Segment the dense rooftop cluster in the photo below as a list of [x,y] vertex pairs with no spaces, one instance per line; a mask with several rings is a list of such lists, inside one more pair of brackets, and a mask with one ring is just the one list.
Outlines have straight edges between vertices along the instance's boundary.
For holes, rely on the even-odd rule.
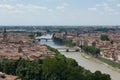
[[[55,37],[62,39],[70,40],[71,41],[77,45],[78,46],[85,45],[89,46],[93,46],[100,49],[100,53],[102,57],[118,62],[120,61],[120,34],[119,30],[111,30],[104,32],[100,31],[88,32],[82,33],[78,32],[78,30],[74,31],[67,31],[57,32],[55,33]],[[102,36],[104,40],[101,39],[101,35]],[[108,39],[107,37],[108,35]]]
[[55,53],[48,50],[46,46],[42,45],[40,45],[38,44],[28,37],[28,35],[31,33],[9,33],[6,31],[4,31],[4,32],[0,34],[0,56],[1,58],[14,59],[19,59],[21,57],[27,59],[33,60],[37,58],[44,58],[46,56],[54,56],[55,54]]

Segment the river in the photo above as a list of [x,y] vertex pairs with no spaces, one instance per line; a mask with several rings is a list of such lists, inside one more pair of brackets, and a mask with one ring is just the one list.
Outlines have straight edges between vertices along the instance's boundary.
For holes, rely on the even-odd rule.
[[[109,74],[111,76],[112,80],[120,80],[120,69],[116,69],[100,61],[95,58],[91,57],[90,56],[86,57],[87,56],[86,54],[84,58],[84,54],[79,52],[63,52],[62,50],[61,54],[65,55],[66,57],[75,59],[78,63],[78,64],[86,69],[91,70],[89,71],[94,72],[98,70],[102,72],[103,73]],[[42,40],[41,39],[40,44],[45,44],[55,48],[59,47],[60,48],[61,47],[62,48],[66,46],[62,46],[54,43],[53,40],[48,40],[46,43],[46,40]]]

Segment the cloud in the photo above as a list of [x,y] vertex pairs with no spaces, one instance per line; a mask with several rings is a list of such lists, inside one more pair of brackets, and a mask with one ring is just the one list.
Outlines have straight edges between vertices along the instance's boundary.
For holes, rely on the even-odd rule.
[[62,5],[63,6],[58,6],[57,5],[56,10],[63,12],[65,12],[66,6]]
[[95,6],[101,7],[104,11],[109,12],[113,12],[114,10],[108,5],[110,4],[105,3],[103,4],[99,4]]
[[[0,12],[2,8],[3,9],[7,11],[9,8],[9,11],[13,12],[11,11],[16,12],[26,12],[31,11],[36,12],[36,11],[40,12],[41,10],[41,12],[47,10],[45,11],[51,12],[57,10],[55,11],[59,11],[64,12],[65,10],[69,5],[68,2],[67,4],[65,0],[29,0],[31,1],[27,3],[26,4],[27,0],[0,0]],[[44,2],[48,4],[49,5],[47,5],[41,2]],[[51,5],[51,3],[54,4],[56,5]],[[30,3],[33,2],[34,1],[34,3]]]
[[65,7],[66,6],[57,6],[56,9],[59,10],[64,11]]
[[63,3],[63,6],[69,6],[71,4],[65,3]]
[[117,4],[117,7],[120,7],[120,4]]
[[69,5],[70,4],[64,3],[60,6],[57,6],[56,9],[61,11],[64,12],[65,10]]
[[39,10],[44,10],[49,9],[47,7],[43,6],[32,5],[30,4],[28,5],[18,4],[15,6],[19,9],[26,10],[32,10],[30,11]]
[[117,0],[108,0],[109,2],[113,2]]
[[0,0],[1,1],[5,1],[3,2],[10,1],[16,1],[14,0]]
[[0,8],[9,10],[14,9],[14,6],[7,4],[0,4]]
[[[2,10],[12,13],[10,12],[15,13],[17,13],[30,12],[28,11],[33,12],[38,12],[42,11],[40,12],[45,11],[52,12],[54,9],[58,11],[64,12],[65,10],[65,9],[70,5],[66,3],[62,3],[62,4],[57,6],[53,8],[51,8],[47,6],[43,6],[31,4],[15,4],[13,5],[9,3],[10,4],[0,4],[0,12]],[[12,1],[14,0],[10,0]]]
[[89,11],[96,11],[98,9],[94,7],[91,8],[88,8]]
[[108,4],[106,3],[102,3],[104,4],[97,4],[96,6],[100,8],[105,12],[109,14],[118,14],[120,12],[118,12],[112,7]]
[[9,12],[15,12],[19,13],[20,11],[20,13],[26,11],[37,11],[49,9],[47,7],[43,6],[34,5],[30,4],[27,5],[21,4],[12,5],[8,4],[0,4],[0,9],[2,9],[8,11],[9,9]]
[[[111,6],[109,3],[101,3],[101,4],[96,4],[93,8],[88,8],[88,10],[90,10],[90,11],[96,11],[97,10],[97,12],[99,12],[100,14],[102,13],[102,14],[119,14],[120,12],[114,8],[113,8],[113,6]],[[120,5],[119,4],[117,5],[119,7]],[[110,0],[110,1],[113,1],[113,0]],[[115,1],[115,0],[114,1]]]
[[109,5],[107,3],[103,3],[101,4],[97,4],[94,6],[101,7],[105,7]]

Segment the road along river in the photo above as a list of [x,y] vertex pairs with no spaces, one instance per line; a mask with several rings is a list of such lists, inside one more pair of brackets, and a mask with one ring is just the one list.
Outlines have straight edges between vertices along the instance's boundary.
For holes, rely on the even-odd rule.
[[[75,52],[69,52],[61,51],[61,54],[65,55],[66,57],[75,59],[78,63],[78,64],[86,69],[91,70],[89,71],[94,72],[98,70],[102,72],[103,73],[109,74],[111,76],[112,80],[120,80],[120,69],[116,69],[98,60],[97,59],[84,54],[85,53]],[[45,44],[55,48],[60,47],[58,48],[62,47],[60,48],[66,47],[64,46],[58,45],[53,42],[53,40],[47,40],[49,41],[43,40],[42,41],[41,39],[40,44]]]

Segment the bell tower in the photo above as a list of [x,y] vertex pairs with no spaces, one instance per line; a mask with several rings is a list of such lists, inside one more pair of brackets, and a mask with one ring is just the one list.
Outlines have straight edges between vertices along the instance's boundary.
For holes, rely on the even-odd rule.
[[3,35],[3,42],[7,42],[7,33],[6,28],[4,28]]

